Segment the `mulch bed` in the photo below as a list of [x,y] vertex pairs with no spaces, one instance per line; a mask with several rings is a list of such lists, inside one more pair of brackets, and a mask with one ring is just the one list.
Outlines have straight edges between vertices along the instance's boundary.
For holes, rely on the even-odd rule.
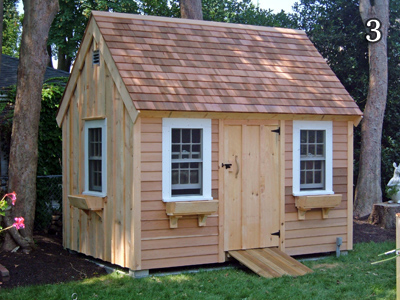
[[[51,284],[79,280],[92,277],[100,276],[106,274],[105,269],[88,260],[88,257],[80,254],[74,254],[69,252],[62,247],[62,239],[55,235],[38,234],[34,236],[37,247],[29,256],[21,252],[11,253],[0,252],[0,264],[4,265],[10,272],[10,276],[8,281],[0,280],[0,288],[11,288],[19,286],[42,284]],[[371,225],[365,220],[354,220],[354,243],[375,241],[376,243],[396,239],[396,231],[383,229],[375,225]]]

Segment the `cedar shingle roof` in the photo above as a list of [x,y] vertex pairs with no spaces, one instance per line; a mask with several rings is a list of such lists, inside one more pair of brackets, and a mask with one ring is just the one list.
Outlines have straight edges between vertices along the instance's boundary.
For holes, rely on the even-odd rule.
[[190,20],[114,13],[92,12],[93,17],[101,32],[137,110],[199,111],[216,112],[243,112],[303,114],[363,115],[356,104],[303,31],[298,30]]

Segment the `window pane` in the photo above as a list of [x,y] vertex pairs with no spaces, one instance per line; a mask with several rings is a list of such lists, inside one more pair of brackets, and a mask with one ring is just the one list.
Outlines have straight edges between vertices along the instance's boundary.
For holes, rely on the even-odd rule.
[[[202,129],[183,129],[173,129],[172,132],[171,159],[171,195],[198,195],[202,193],[201,175],[202,171],[201,155],[202,143]],[[184,164],[182,160],[186,162]]]
[[192,130],[188,129],[182,129],[182,143],[190,143],[190,131]]
[[317,133],[317,143],[324,143],[324,131],[320,130],[318,130]]
[[189,171],[187,170],[181,170],[180,173],[180,184],[188,184],[189,182]]
[[315,183],[322,183],[322,171],[316,171],[314,174],[314,179]]
[[307,171],[306,174],[306,184],[312,184],[313,182],[313,172],[311,171]]
[[301,143],[307,143],[307,131],[305,130],[301,130]]
[[315,143],[315,131],[310,130],[309,132],[308,130],[308,143]]
[[300,130],[300,190],[324,189],[324,179],[325,151],[325,130]]
[[172,143],[180,143],[180,129],[172,129]]
[[171,180],[172,184],[179,184],[179,171],[177,170],[173,170],[172,172],[172,176]]
[[317,149],[316,154],[319,156],[323,156],[324,154],[324,146],[322,143],[321,145],[317,145]]
[[200,143],[201,137],[201,129],[192,129],[192,143]]
[[300,155],[305,156],[303,155],[307,155],[307,145],[301,145],[301,151]]
[[102,128],[89,128],[88,131],[88,183],[90,191],[102,191]]
[[199,174],[198,170],[191,170],[190,173],[190,183],[199,183]]
[[306,172],[305,171],[301,171],[300,174],[300,184],[305,184],[305,174]]

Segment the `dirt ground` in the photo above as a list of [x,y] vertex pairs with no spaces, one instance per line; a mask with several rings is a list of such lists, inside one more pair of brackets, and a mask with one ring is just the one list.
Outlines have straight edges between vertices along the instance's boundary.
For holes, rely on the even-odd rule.
[[[78,280],[102,275],[106,274],[105,269],[90,261],[88,257],[80,254],[74,254],[70,253],[62,247],[62,241],[60,236],[53,235],[37,234],[34,238],[38,247],[29,255],[23,254],[22,252],[10,253],[0,253],[0,263],[8,269],[10,273],[9,281],[5,281],[0,278],[0,289],[21,286],[41,284],[50,284]],[[395,230],[386,230],[362,220],[354,220],[354,243],[367,242],[371,241],[378,242],[382,242],[388,240],[395,240]]]

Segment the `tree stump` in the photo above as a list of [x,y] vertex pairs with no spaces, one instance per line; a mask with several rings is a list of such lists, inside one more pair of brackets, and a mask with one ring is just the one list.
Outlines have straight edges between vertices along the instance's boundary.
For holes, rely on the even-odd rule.
[[378,204],[374,204],[372,213],[371,214],[369,218],[369,222],[372,224],[377,225],[385,229],[396,229],[396,213],[400,213],[400,204],[394,203],[382,203]]

